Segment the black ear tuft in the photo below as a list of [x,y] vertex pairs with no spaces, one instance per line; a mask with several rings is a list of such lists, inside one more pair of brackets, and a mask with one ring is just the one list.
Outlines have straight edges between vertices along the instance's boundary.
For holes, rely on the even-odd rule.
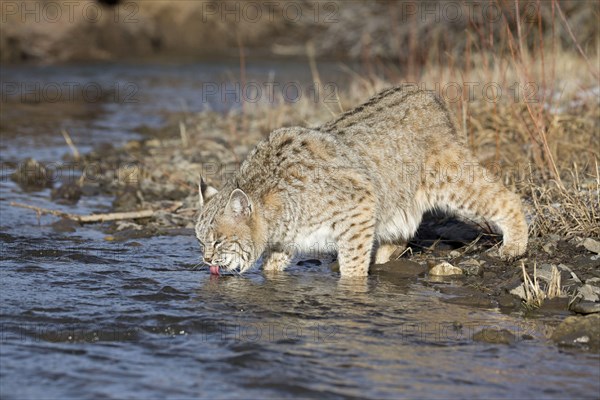
[[204,205],[207,202],[215,195],[219,192],[218,191],[217,189],[213,187],[208,185],[202,177],[200,177],[199,190],[199,208],[201,209]]

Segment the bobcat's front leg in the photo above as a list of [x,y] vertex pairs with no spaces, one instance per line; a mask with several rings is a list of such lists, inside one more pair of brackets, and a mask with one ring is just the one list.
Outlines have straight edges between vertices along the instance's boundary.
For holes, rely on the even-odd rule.
[[282,252],[272,251],[268,253],[263,266],[264,271],[273,272],[282,271],[289,265],[291,258],[289,254]]
[[366,277],[368,273],[374,241],[374,234],[375,232],[374,223],[369,219],[360,222],[351,224],[351,228],[338,238],[338,258],[340,269],[340,273],[342,277]]

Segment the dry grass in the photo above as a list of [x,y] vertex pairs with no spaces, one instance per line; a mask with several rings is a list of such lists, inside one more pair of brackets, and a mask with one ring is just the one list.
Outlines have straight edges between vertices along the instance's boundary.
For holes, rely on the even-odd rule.
[[558,297],[565,297],[566,295],[561,286],[561,277],[560,273],[555,265],[552,266],[552,270],[550,282],[546,286],[541,286],[537,276],[537,266],[534,262],[533,273],[533,280],[526,271],[523,261],[521,264],[522,272],[523,276],[525,297],[524,302],[525,307],[531,309],[541,307],[545,299],[552,299]]

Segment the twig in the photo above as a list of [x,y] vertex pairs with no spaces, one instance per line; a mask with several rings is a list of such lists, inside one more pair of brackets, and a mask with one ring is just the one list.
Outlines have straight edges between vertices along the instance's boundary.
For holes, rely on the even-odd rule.
[[[145,210],[125,212],[121,212],[97,214],[83,215],[73,214],[55,210],[43,208],[16,202],[11,202],[10,205],[16,207],[34,210],[38,215],[48,214],[70,219],[76,221],[83,223],[88,223],[112,221],[120,220],[145,218],[152,217],[156,212],[162,210]],[[182,202],[178,202],[168,208],[162,211],[173,212],[182,206]]]
[[189,142],[187,133],[185,125],[183,121],[179,121],[180,136],[181,138],[182,145],[184,148],[188,148]]
[[556,8],[558,11],[561,18],[564,23],[566,28],[578,51],[585,61],[586,62],[591,73],[596,79],[599,79],[599,75],[594,69],[589,59],[581,47],[575,36],[572,31],[570,25],[567,20],[565,16],[559,3],[555,0],[554,0],[553,4],[556,4]]
[[70,148],[72,152],[74,157],[76,160],[80,159],[80,154],[77,148],[74,144],[68,132],[64,129],[62,129],[61,132],[67,144]]

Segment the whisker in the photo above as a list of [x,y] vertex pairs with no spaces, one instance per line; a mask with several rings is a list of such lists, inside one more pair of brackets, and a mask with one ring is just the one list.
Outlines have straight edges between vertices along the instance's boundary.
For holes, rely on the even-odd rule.
[[190,268],[194,270],[201,269],[204,267],[208,267],[208,263],[207,265],[206,263],[202,261],[198,263]]

